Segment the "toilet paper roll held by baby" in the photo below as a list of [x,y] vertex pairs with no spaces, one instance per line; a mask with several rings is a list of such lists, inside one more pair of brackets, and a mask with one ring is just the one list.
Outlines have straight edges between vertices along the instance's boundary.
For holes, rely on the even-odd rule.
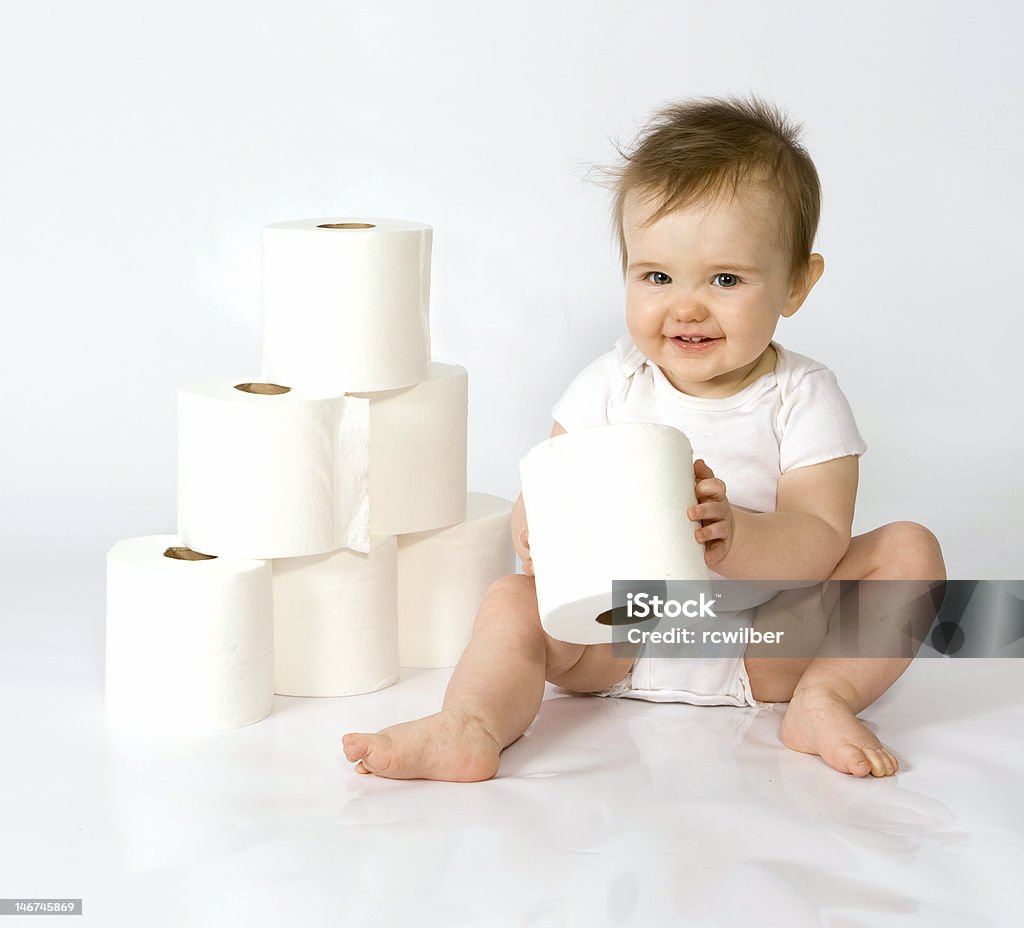
[[538,603],[542,626],[552,637],[582,645],[622,640],[611,620],[613,580],[681,580],[706,585],[710,582],[702,545],[696,539],[686,513],[695,503],[692,447],[684,434],[673,426],[634,423],[603,426],[560,435],[538,444],[520,462],[523,499],[528,515]]

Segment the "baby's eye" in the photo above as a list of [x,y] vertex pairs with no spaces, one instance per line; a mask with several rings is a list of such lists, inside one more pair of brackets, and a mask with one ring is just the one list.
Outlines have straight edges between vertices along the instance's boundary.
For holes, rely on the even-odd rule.
[[671,277],[663,272],[653,271],[647,274],[644,279],[648,279],[652,277],[653,274],[658,279],[650,281],[659,285],[664,285],[671,282]]
[[716,275],[715,279],[718,283],[718,285],[724,288],[732,288],[739,282],[739,278],[732,274],[728,273],[721,273]]

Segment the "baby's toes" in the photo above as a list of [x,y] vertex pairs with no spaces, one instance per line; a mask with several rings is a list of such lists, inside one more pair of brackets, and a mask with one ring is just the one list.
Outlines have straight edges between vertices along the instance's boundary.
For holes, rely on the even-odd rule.
[[387,771],[393,753],[391,739],[389,735],[381,733],[371,734],[356,733],[343,736],[343,747],[347,758],[351,761],[359,761],[354,770],[360,773],[381,773]]
[[874,768],[867,754],[866,750],[852,743],[847,742],[839,746],[832,758],[825,758],[835,769],[847,772],[856,777],[863,777],[872,773]]
[[876,748],[865,748],[864,751],[871,763],[871,772],[874,777],[884,777],[894,775],[898,766],[894,757],[889,751],[881,747]]
[[385,733],[379,733],[369,737],[366,751],[361,760],[362,765],[368,772],[382,774],[387,773],[393,757],[393,746],[391,736]]
[[363,733],[349,733],[343,736],[343,750],[347,759],[351,762],[359,760],[365,755],[368,747],[368,735]]

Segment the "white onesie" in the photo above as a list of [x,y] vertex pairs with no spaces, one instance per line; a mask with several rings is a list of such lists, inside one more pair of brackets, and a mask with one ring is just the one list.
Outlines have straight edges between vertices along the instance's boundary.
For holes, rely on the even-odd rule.
[[[627,334],[616,340],[615,347],[582,369],[552,409],[553,418],[567,431],[623,422],[652,422],[675,426],[689,438],[695,458],[703,458],[726,486],[731,504],[760,512],[776,511],[778,482],[783,472],[849,455],[862,455],[867,448],[834,374],[824,365],[772,342],[777,355],[776,368],[732,396],[717,398],[692,397],[675,389],[658,366],[645,357]],[[676,701],[704,705],[763,705],[753,699],[743,662],[744,645],[720,651],[716,657],[681,660],[640,655],[624,681],[598,695],[617,695],[660,701]],[[775,597],[780,589],[808,586],[808,582],[738,583],[730,581],[715,613],[732,628],[752,624],[756,607]],[[712,583],[722,577],[711,570]]]

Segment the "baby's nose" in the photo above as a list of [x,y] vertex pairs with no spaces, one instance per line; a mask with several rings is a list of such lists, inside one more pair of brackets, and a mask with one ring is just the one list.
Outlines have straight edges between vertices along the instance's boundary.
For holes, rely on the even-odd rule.
[[707,308],[699,298],[693,295],[682,293],[675,296],[671,309],[674,318],[679,322],[694,321],[698,322],[707,318],[708,314]]

